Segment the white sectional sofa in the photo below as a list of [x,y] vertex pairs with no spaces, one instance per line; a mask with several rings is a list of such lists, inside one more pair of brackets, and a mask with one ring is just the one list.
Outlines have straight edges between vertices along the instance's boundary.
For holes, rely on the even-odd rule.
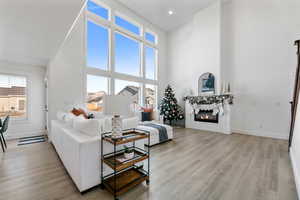
[[[53,120],[51,123],[51,131],[49,135],[49,139],[52,143],[65,167],[80,192],[85,191],[95,186],[100,184],[100,171],[101,170],[100,159],[101,141],[100,130],[98,135],[92,136],[88,135],[81,131],[74,129],[70,124],[60,120]],[[137,118],[132,118],[128,119],[123,128],[125,129],[130,128],[136,128]],[[109,153],[113,151],[113,146],[105,142],[103,147],[104,153]],[[136,142],[136,146],[140,148],[144,148],[145,141],[141,140]],[[108,166],[104,165],[104,175],[113,172]],[[120,146],[119,145],[118,150],[124,147]]]

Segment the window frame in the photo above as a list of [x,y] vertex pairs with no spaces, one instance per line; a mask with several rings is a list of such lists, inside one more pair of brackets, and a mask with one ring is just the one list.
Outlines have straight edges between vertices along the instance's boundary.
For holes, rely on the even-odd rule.
[[12,76],[23,77],[26,79],[26,83],[25,94],[26,98],[25,109],[26,109],[25,116],[23,117],[16,117],[10,116],[10,120],[17,122],[29,121],[30,119],[30,111],[29,113],[30,105],[30,93],[29,95],[30,88],[29,90],[30,86],[29,76],[25,74],[11,73],[6,73],[0,72],[0,75]]
[[[98,16],[91,12],[86,8],[85,11],[85,52],[87,59],[87,22],[90,21],[98,25],[108,29],[109,35],[109,56],[108,69],[106,70],[94,68],[87,66],[87,60],[85,60],[85,69],[86,75],[91,75],[107,77],[109,80],[109,94],[115,94],[115,80],[117,79],[127,81],[136,82],[141,85],[141,90],[140,105],[143,106],[145,105],[145,88],[147,84],[156,86],[155,102],[158,103],[157,96],[159,85],[159,80],[158,73],[159,68],[158,61],[159,52],[158,43],[158,35],[149,29],[143,24],[138,23],[120,12],[112,8],[107,6],[101,2],[97,0],[92,0],[92,1],[109,10],[109,20],[106,20],[99,16]],[[120,73],[115,71],[115,39],[114,35],[116,32],[122,35],[138,42],[140,49],[140,75],[138,76],[127,74]],[[155,79],[146,79],[145,47],[147,46],[153,48],[155,51]],[[139,27],[140,29],[140,36],[119,26],[115,24],[115,17],[116,15]],[[153,34],[155,37],[155,43],[146,40],[145,36],[146,32]],[[85,97],[87,97],[87,87],[85,87]]]

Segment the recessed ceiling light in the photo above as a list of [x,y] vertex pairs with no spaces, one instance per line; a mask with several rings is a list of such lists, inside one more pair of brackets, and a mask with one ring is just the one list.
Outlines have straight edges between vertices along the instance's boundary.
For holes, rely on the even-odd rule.
[[173,15],[175,13],[171,10],[169,10],[168,13],[169,15]]

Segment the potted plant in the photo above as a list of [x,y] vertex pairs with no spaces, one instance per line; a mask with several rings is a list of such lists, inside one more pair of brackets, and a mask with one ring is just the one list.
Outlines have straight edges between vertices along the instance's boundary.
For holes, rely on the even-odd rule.
[[124,151],[125,149],[124,153],[124,157],[127,159],[132,159],[134,156],[134,151],[135,150],[131,149],[125,145],[124,146]]

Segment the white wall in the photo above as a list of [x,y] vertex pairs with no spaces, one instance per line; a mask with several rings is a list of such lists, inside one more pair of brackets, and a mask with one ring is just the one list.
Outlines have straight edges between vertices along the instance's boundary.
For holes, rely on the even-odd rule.
[[36,135],[40,135],[45,133],[45,113],[44,109],[45,103],[45,87],[44,83],[45,73],[45,67],[25,65],[23,64],[15,63],[4,61],[0,61],[0,73],[17,75],[26,76],[28,85],[27,86],[27,102],[28,106],[27,115],[27,119],[19,120],[11,118],[8,131],[6,135],[8,139],[24,137]]
[[[233,93],[235,97],[232,112],[232,125],[233,131],[241,133],[287,139],[288,135],[290,116],[290,103],[296,65],[293,42],[297,39],[296,33],[300,34],[300,22],[299,1],[293,0],[284,1],[258,0],[230,0],[222,3],[220,9],[214,4],[195,15],[192,21],[169,34],[168,46],[169,58],[168,65],[171,75],[169,80],[175,88],[179,99],[186,95],[191,88],[196,96],[198,78],[203,72],[210,71],[216,74],[223,81],[230,82]],[[220,72],[214,71],[217,64],[220,64]]]
[[264,136],[287,139],[288,135],[290,118],[290,103],[294,80],[294,74],[296,67],[295,49],[293,44],[300,32],[300,11],[299,13],[300,3],[295,0],[281,1],[259,0],[232,0],[222,5],[222,68],[225,72],[224,79],[230,81],[235,98],[235,104],[232,110],[232,126],[235,132]]
[[[85,15],[83,12],[78,19],[70,33],[66,39],[60,50],[52,61],[50,62],[48,71],[49,87],[49,121],[56,118],[56,111],[63,109],[68,105],[73,104],[81,104],[85,103],[86,77],[85,44]],[[158,35],[158,39],[159,61],[158,59],[159,69],[158,73],[159,79],[158,95],[160,97],[167,83],[165,76],[167,75],[166,56],[166,37],[165,33],[148,22],[141,17],[136,15],[126,7],[114,1],[103,0],[101,2],[134,20],[138,23],[143,24]]]
[[198,79],[203,73],[210,72],[214,74],[216,78],[217,91],[219,88],[221,71],[220,70],[220,30],[221,26],[220,15],[220,3],[217,2],[202,10],[195,15],[191,21],[178,29],[168,33],[168,68],[169,74],[168,79],[171,85],[176,90],[176,95],[182,107],[183,106],[182,97],[192,93],[194,95],[198,95]]
[[66,106],[76,104],[80,104],[84,103],[85,73],[84,69],[85,61],[85,44],[83,39],[85,30],[85,18],[83,14],[81,14],[77,22],[68,36],[68,37],[54,59],[50,62],[48,69],[48,89],[49,115],[48,117],[50,121],[56,118],[56,114],[58,110],[62,110],[66,108]]

